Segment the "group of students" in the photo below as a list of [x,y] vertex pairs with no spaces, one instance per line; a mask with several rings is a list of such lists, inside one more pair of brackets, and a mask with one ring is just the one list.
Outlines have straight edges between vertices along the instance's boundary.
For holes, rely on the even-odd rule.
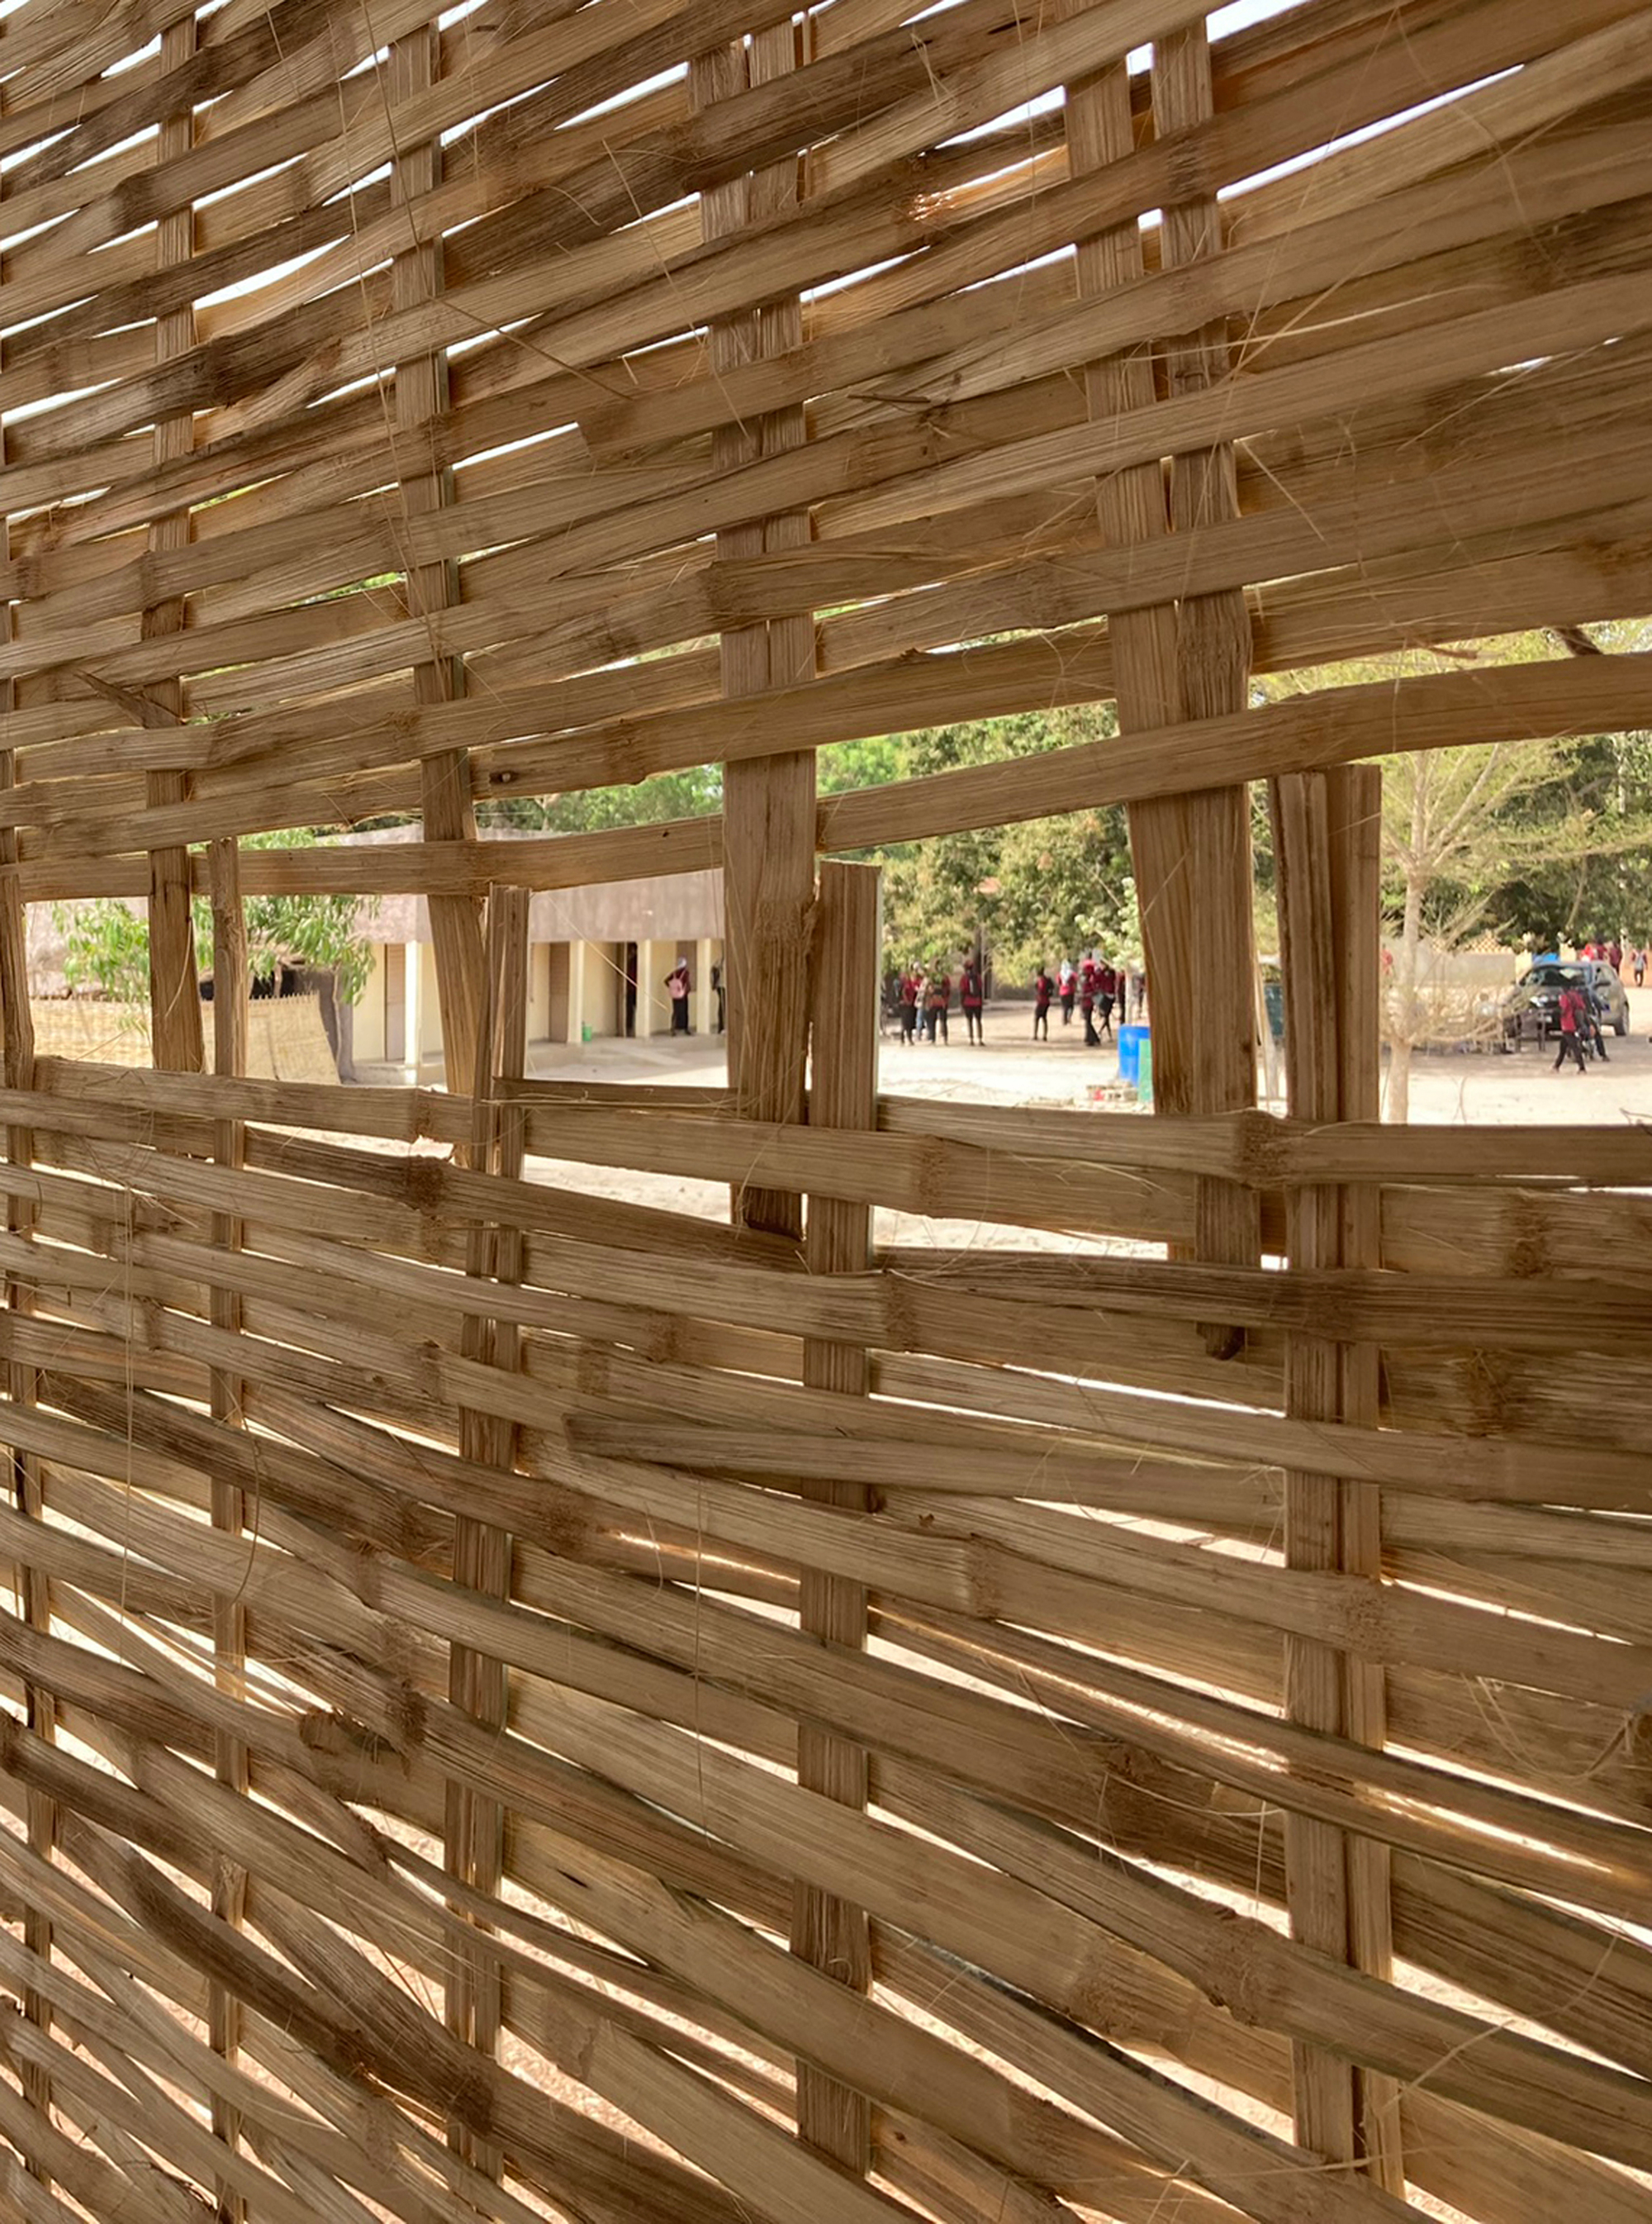
[[1597,939],[1584,944],[1580,954],[1585,959],[1606,961],[1621,977],[1626,958],[1632,970],[1636,988],[1643,987],[1648,964],[1648,951],[1643,945],[1637,944],[1627,950],[1614,938],[1611,942]]
[[1079,963],[1065,958],[1053,977],[1045,964],[1040,964],[1033,985],[1034,1007],[1033,1039],[1049,1039],[1049,1014],[1052,1003],[1060,1003],[1063,1025],[1071,1025],[1075,1003],[1082,1018],[1086,1046],[1099,1046],[1103,1039],[1113,1039],[1113,1018],[1116,1008],[1122,1025],[1128,1009],[1139,1014],[1145,999],[1145,977],[1132,968],[1119,966],[1089,951]]
[[[954,993],[954,981],[942,964],[929,971],[922,964],[914,963],[899,975],[895,998],[900,1041],[911,1045],[924,1038],[931,1043],[949,1041],[949,1017]],[[983,1014],[986,995],[984,970],[980,959],[972,957],[962,964],[956,988],[970,1042],[984,1042]]]

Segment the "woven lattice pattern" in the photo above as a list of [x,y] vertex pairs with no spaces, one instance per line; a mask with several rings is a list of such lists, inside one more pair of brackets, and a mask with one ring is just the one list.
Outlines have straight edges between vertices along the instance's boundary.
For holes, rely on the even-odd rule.
[[[746,0],[22,0],[0,20],[1,1010],[3,1024],[0,1548],[0,2208],[32,2224],[230,2223],[900,2224],[1643,2224],[1652,2206],[1651,1494],[1634,1423],[1578,1387],[1647,1349],[1652,1151],[1632,1128],[1483,1132],[1378,1126],[1377,753],[1652,725],[1652,664],[1576,631],[1652,608],[1652,9],[1629,0],[1322,0],[1213,18],[1174,0],[833,0],[773,22]],[[1151,982],[1157,1117],[950,1106],[878,1094],[878,878],[847,854],[1107,804],[1127,806]],[[726,1090],[528,1079],[529,893],[723,868],[730,1058]],[[249,1035],[247,903],[303,893],[426,898],[447,1090],[300,1083]],[[145,1064],[54,1054],[29,1017],[28,908],[117,896],[148,907],[151,995]],[[1116,739],[817,797],[817,750],[927,723],[1111,701]],[[722,768],[718,816],[577,836],[505,839],[488,806],[706,765]],[[1278,868],[1291,1116],[1255,1110],[1250,783],[1267,782]],[[1336,686],[1362,660],[1547,627],[1553,656]],[[727,1182],[719,1220],[595,1192],[581,1166]],[[876,1207],[971,1224],[966,1246],[872,1245]],[[417,838],[281,850],[249,837],[390,818]]]

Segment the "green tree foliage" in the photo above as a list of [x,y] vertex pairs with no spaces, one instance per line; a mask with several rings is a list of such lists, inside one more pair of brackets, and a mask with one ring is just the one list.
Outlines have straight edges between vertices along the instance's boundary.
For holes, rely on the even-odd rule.
[[[1384,758],[1382,851],[1384,907],[1396,947],[1385,1018],[1390,1049],[1388,1116],[1406,1119],[1412,1049],[1460,1021],[1423,992],[1425,945],[1449,949],[1483,930],[1513,946],[1523,939],[1545,945],[1652,930],[1652,736],[1631,735],[1516,739]],[[1259,682],[1258,694],[1277,697],[1315,686],[1372,682],[1478,662],[1491,664],[1554,659],[1561,642],[1552,633],[1534,632],[1439,652],[1420,651]],[[1648,646],[1646,626],[1598,626],[1586,637],[1600,654]]]
[[[894,846],[874,855],[885,869],[886,939],[891,962],[950,959],[980,945],[1004,982],[1028,979],[1041,960],[1055,963],[1094,944],[1120,954],[1139,951],[1140,940],[1124,812],[1114,807]],[[1037,712],[854,741],[822,749],[817,759],[820,792],[829,794],[1034,755],[1044,750],[1110,736],[1116,730],[1111,705]],[[575,834],[705,815],[721,808],[721,774],[716,766],[659,774],[636,785],[489,803],[478,813],[484,825],[533,832]]]
[[[1001,982],[1028,979],[1041,961],[1054,964],[1094,943],[1121,954],[1139,950],[1140,940],[1124,812],[1115,806],[892,846],[875,855],[885,869],[885,939],[891,964],[945,959],[979,945]],[[822,753],[823,792],[928,776],[962,767],[1002,762],[1111,736],[1116,730],[1110,704],[988,719],[848,744]]]
[[489,827],[552,834],[586,833],[624,826],[651,825],[714,813],[722,807],[721,769],[714,764],[659,774],[631,786],[584,790],[549,797],[526,797],[489,802],[478,808],[478,821],[485,831]]
[[[343,1001],[355,1002],[365,987],[372,960],[363,929],[363,907],[356,896],[252,895],[245,902],[249,967],[254,978],[271,973],[281,964],[332,971]],[[56,907],[54,916],[66,938],[65,974],[72,988],[97,989],[115,1001],[142,1007],[148,998],[148,928],[146,913],[117,899],[102,899]],[[287,850],[313,846],[317,837],[311,830],[286,829],[245,837],[244,849]],[[197,897],[191,906],[199,966],[210,971],[211,962],[211,912],[205,898]]]

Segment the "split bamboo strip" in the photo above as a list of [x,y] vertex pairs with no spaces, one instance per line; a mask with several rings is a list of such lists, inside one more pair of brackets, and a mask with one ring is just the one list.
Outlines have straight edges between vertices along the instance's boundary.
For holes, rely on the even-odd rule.
[[[1280,780],[1272,793],[1287,996],[1286,1061],[1292,1117],[1317,1123],[1373,1117],[1377,1109],[1379,772],[1352,768]],[[1371,1841],[1342,1837],[1302,1816],[1287,1820],[1287,1871],[1294,1934],[1381,1977],[1392,1975],[1386,1860]],[[1397,2089],[1301,2049],[1296,2060],[1296,2112],[1301,2137],[1334,2161],[1364,2164],[1392,2191],[1403,2189]],[[1382,1576],[1381,1507],[1376,1490],[1317,1475],[1288,1475],[1284,1499],[1286,1561],[1294,1566]],[[1381,1746],[1386,1716],[1381,1671],[1372,1664],[1287,1639],[1286,1701],[1294,1720]],[[1298,1336],[1287,1344],[1287,1412],[1374,1422],[1378,1412],[1377,1349]],[[1365,1191],[1308,1188],[1292,1192],[1289,1207],[1291,1263],[1375,1261],[1379,1248],[1374,1197]]]
[[[191,867],[186,850],[180,843],[150,850],[148,895],[150,1006],[154,1059],[158,1065],[199,1071],[204,1055],[191,899]],[[187,207],[166,212],[155,228],[156,264],[187,264],[193,253],[193,211]],[[190,351],[194,344],[192,307],[185,306],[154,320],[154,356],[158,368]],[[188,105],[161,121],[155,142],[155,161],[161,167],[186,159],[194,142],[194,115]],[[193,13],[167,26],[161,37],[161,62],[164,79],[186,68],[195,51],[196,25]],[[157,420],[153,438],[155,464],[161,467],[194,445],[193,419],[186,413]],[[146,775],[145,802],[153,809],[186,807],[190,793],[187,773],[166,769]],[[152,559],[187,546],[192,530],[186,509],[157,519],[148,537]],[[143,723],[173,728],[182,722],[184,704],[180,687],[163,683],[159,692],[147,698]],[[180,632],[186,622],[186,606],[176,599],[145,610],[145,633]]]
[[[400,496],[405,507],[407,543],[407,588],[413,615],[430,629],[436,615],[457,599],[457,584],[451,562],[416,560],[414,521],[451,500],[452,473],[419,452],[428,445],[427,425],[449,407],[446,354],[433,351],[397,362],[394,382],[395,433],[412,455],[399,458]],[[483,976],[481,907],[475,895],[458,894],[430,899],[444,1045],[450,1071],[463,1077],[476,1071]],[[419,144],[399,143],[393,176],[412,242],[394,264],[394,302],[397,313],[413,313],[438,299],[443,288],[442,243],[421,237],[413,204],[440,182],[444,159],[439,139]],[[476,834],[463,750],[459,748],[426,758],[419,769],[422,825],[426,841],[470,843]],[[388,99],[413,106],[438,82],[439,44],[436,24],[426,22],[391,49]],[[445,704],[464,693],[463,660],[432,655],[418,662],[413,677],[415,704]]]
[[[810,1117],[815,1128],[864,1134],[876,1121],[877,994],[882,946],[879,875],[875,869],[829,863],[822,869],[813,948]],[[851,1989],[864,1993],[872,1981],[868,1920],[859,1908],[802,1883],[793,1905],[792,1949]],[[871,2113],[865,2093],[853,2083],[820,2076],[809,2063],[798,2063],[798,2114],[800,2135],[845,2167],[864,2176],[871,2165]],[[871,1213],[865,1205],[811,1197],[807,1208],[805,1260],[811,1273],[863,1273],[871,1257]],[[865,1808],[868,1785],[867,1749],[800,1722],[796,1766],[799,1785],[852,1807]],[[861,1584],[804,1569],[799,1599],[799,1627],[829,1644],[860,1650],[866,1643],[867,1599]],[[855,1397],[867,1395],[870,1375],[866,1355],[848,1343],[810,1340],[803,1347],[804,1387]],[[810,1492],[829,1504],[865,1513],[871,1504],[866,1490],[852,1482],[829,1482]]]
[[[35,1087],[34,1029],[28,995],[27,914],[13,871],[6,871],[0,894],[0,1059],[8,1091],[26,1101]],[[11,1563],[10,1583],[14,1612],[35,1629],[50,1627],[52,1611],[49,1587],[23,1554]],[[33,1520],[43,1517],[41,1469],[28,1451],[8,1441],[5,1469],[12,1501],[20,1513]],[[56,1817],[50,1804],[28,1798],[25,1823],[31,1849],[48,1854],[55,1840]],[[28,1364],[12,1361],[4,1370],[9,1404],[27,1412],[36,1402],[39,1376]],[[33,2063],[23,2070],[22,2090],[31,2112],[49,2125],[54,2104],[51,2079]],[[47,1738],[54,1734],[52,1703],[47,1693],[26,1684],[23,1712],[31,1727]],[[9,1237],[29,1244],[36,1215],[27,1199],[8,1193],[4,1221]],[[26,1911],[23,1933],[30,1952],[46,1961],[53,1953],[51,1925],[38,1907]],[[22,1119],[6,1130],[5,1150],[8,1161],[26,1169],[34,1156],[34,1138]],[[35,1301],[28,1280],[7,1275],[4,1284],[5,1318],[31,1314]],[[50,2034],[51,2012],[45,1996],[32,1989],[25,1995],[24,2011],[30,2021]],[[0,746],[0,793],[10,790],[17,776],[16,749]],[[0,827],[0,867],[15,867],[18,849],[15,828]],[[41,2189],[49,2189],[52,2176],[25,2150],[25,2163]],[[16,699],[16,682],[0,681],[0,707],[9,713]],[[15,636],[18,616],[14,604],[7,604],[5,633],[8,641]],[[13,521],[4,521],[4,544],[9,557],[14,544]],[[7,428],[0,424],[0,465],[6,460],[9,444]]]
[[[244,1072],[251,986],[244,906],[238,877],[239,846],[231,842],[214,845],[211,853],[214,1075],[235,1081]],[[237,1697],[244,1692],[247,1650],[246,1616],[243,1606],[234,1601],[214,1604],[215,1672],[220,1690]],[[241,2003],[220,1984],[210,1994],[209,2040],[231,2065],[240,2047]],[[234,1927],[245,1919],[247,1881],[244,1869],[223,1864],[214,1874],[212,1903],[216,1914]],[[246,1528],[246,1496],[232,1479],[213,1480],[211,1513],[213,1526],[239,1537]],[[220,1733],[213,1758],[218,1780],[243,1798],[249,1787],[247,1749],[238,1740]],[[242,1385],[231,1374],[214,1368],[211,1379],[211,1418],[231,1427],[242,1425]],[[213,1152],[218,1163],[239,1172],[245,1164],[245,1137],[243,1124],[227,1117],[218,1123]],[[210,1303],[213,1327],[233,1336],[242,1329],[241,1301],[235,1292],[214,1287]],[[216,1248],[233,1255],[244,1242],[244,1225],[229,1215],[214,1215],[211,1238]],[[240,2118],[213,2098],[213,2136],[234,2152],[240,2140]],[[218,2194],[230,2224],[241,2224],[246,2212],[238,2192],[224,2183]]]
[[[487,982],[476,1034],[471,1169],[512,1182],[520,1180],[524,1153],[524,1118],[508,1099],[525,1072],[528,985],[528,908],[522,891],[495,888],[487,900]],[[505,1815],[501,1805],[455,1788],[449,1796],[445,1834],[446,1863],[463,1887],[496,1894],[504,1869]],[[491,2057],[497,2053],[502,2015],[498,1968],[486,1949],[457,1959],[445,2000],[447,2027],[465,2045]],[[451,1567],[454,1584],[503,1600],[510,1593],[512,1542],[508,1530],[484,1519],[464,1516],[456,1523]],[[483,1725],[503,1726],[508,1709],[508,1675],[503,1665],[472,1649],[453,1646],[448,1691],[452,1703]],[[479,1223],[470,1234],[467,1269],[481,1283],[517,1284],[524,1271],[521,1234]],[[461,1409],[460,1455],[470,1463],[510,1470],[515,1464],[514,1430],[491,1416]],[[511,1371],[520,1363],[520,1331],[510,1324],[469,1314],[461,1346],[467,1361]],[[501,2174],[503,2155],[491,2142],[474,2143],[463,2122],[455,2120],[449,2136],[463,2159],[491,2178]]]
[[[809,752],[775,752],[771,743],[760,757],[724,766],[723,843],[729,1013],[728,1039],[730,1082],[745,1115],[764,1121],[796,1121],[800,1115],[808,1048],[809,919],[814,898],[814,760]],[[720,648],[722,694],[735,699],[797,684],[813,671],[813,624],[804,616],[721,632]],[[708,116],[749,86],[780,80],[798,66],[798,31],[790,15],[776,24],[756,26],[752,39],[705,52],[690,66],[690,92],[700,116]],[[768,168],[720,184],[701,198],[708,241],[796,208],[801,187],[798,163],[785,157]],[[780,300],[712,326],[708,347],[714,372],[784,351],[802,339],[798,306]],[[801,409],[754,423],[722,427],[714,435],[713,471],[733,477],[761,456],[795,450],[806,436]],[[718,559],[757,556],[769,544],[789,548],[809,538],[808,513],[778,509],[771,517],[741,521],[717,536]],[[792,1197],[753,1189],[738,1194],[735,1211],[744,1225],[794,1237],[802,1229]]]

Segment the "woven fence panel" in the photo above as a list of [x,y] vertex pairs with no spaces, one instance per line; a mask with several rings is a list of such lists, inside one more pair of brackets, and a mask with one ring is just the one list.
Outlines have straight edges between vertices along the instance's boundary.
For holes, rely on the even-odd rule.
[[[1652,725],[1652,658],[1588,652],[1652,601],[1652,10],[1627,0],[1324,0],[1213,17],[1168,0],[840,0],[766,22],[747,0],[86,7],[23,0],[0,21],[0,496],[7,629],[0,646],[0,2206],[28,2221],[845,2224],[1642,2224],[1652,2202],[1651,1498],[1638,1425],[1652,1310],[1647,1136],[1630,1125],[1541,1132],[1378,1125],[1374,755]],[[876,873],[843,855],[1107,804],[1128,808],[1146,922],[1159,1115],[1014,1111],[878,1094]],[[731,1059],[726,1090],[526,1079],[529,892],[723,868]],[[426,898],[449,1092],[338,1087],[316,1006],[248,1002],[247,905],[270,895]],[[145,903],[152,987],[142,1052],[53,1033],[28,995],[28,907]],[[948,722],[1107,701],[1115,737],[896,784],[817,793],[821,747]],[[1279,862],[1291,1116],[1253,1109],[1249,787],[1268,783]],[[577,836],[500,838],[489,806],[720,767],[718,814]],[[1373,657],[1542,629],[1544,654],[1349,682]],[[596,1193],[579,1167],[727,1184],[718,1218]],[[415,840],[261,849],[249,837],[413,818]],[[967,1224],[966,1244],[873,1242],[879,1211]],[[192,898],[210,912],[213,1001],[200,1000]],[[1611,1367],[1631,1418],[1577,1392]]]

